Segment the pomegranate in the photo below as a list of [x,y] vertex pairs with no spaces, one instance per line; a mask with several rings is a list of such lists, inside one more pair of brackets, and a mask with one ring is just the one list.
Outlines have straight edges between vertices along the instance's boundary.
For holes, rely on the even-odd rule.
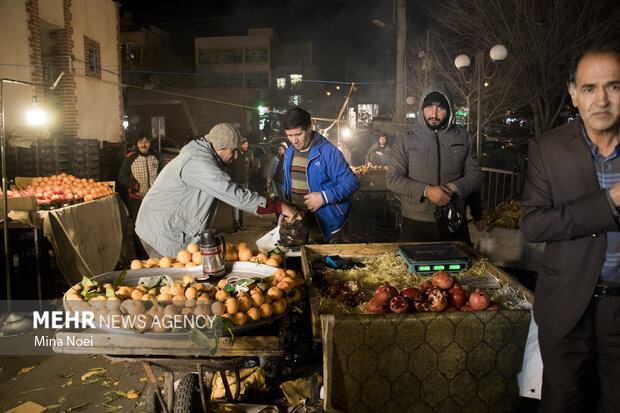
[[395,313],[403,313],[408,311],[409,305],[409,300],[402,296],[398,295],[391,298],[390,303],[390,310]]
[[428,290],[428,306],[431,312],[439,312],[445,309],[447,305],[447,301],[446,294],[438,288],[432,288]]
[[372,314],[383,314],[388,312],[387,308],[382,305],[379,304],[375,296],[368,302],[367,307],[367,311]]
[[390,301],[392,297],[393,297],[399,294],[396,288],[392,286],[390,286],[388,282],[384,282],[383,285],[379,286],[376,290],[374,296],[377,300],[377,303],[382,306],[388,306]]
[[420,282],[419,288],[421,292],[423,292],[427,290],[432,287],[432,285],[430,281],[426,281],[421,283]]
[[450,305],[448,306],[444,309],[444,312],[456,312],[459,310],[455,307]]
[[499,310],[499,305],[495,302],[491,302],[489,306],[485,309],[488,311],[495,311]]
[[406,298],[413,304],[413,301],[416,296],[420,294],[420,289],[419,289],[415,287],[406,287],[401,291],[401,295]]
[[459,288],[454,287],[449,289],[447,293],[448,301],[449,305],[454,307],[459,308],[465,304],[467,297],[465,291]]
[[469,301],[470,305],[473,310],[485,310],[489,305],[491,301],[490,297],[485,293],[477,289],[470,296]]
[[426,312],[430,311],[430,310],[428,306],[428,290],[425,290],[414,297],[413,304],[417,311],[422,312]]
[[474,311],[472,307],[468,305],[463,305],[463,306],[459,308],[459,311],[465,312],[466,311]]
[[432,285],[443,290],[447,290],[453,287],[454,280],[452,275],[442,270],[439,271],[432,276],[431,281]]

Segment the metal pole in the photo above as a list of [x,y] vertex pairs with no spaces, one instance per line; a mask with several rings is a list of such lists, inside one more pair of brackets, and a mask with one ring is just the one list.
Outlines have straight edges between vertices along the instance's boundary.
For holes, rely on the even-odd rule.
[[484,56],[482,52],[478,51],[475,57],[476,72],[477,92],[478,99],[477,104],[477,120],[476,124],[477,128],[476,133],[476,146],[477,156],[480,160],[481,152],[481,132],[480,128],[481,118],[481,101],[482,97],[481,92],[481,87],[483,72],[483,62]]
[[10,273],[11,266],[10,263],[9,240],[8,225],[8,207],[6,169],[6,152],[5,129],[5,121],[3,101],[3,85],[4,79],[0,79],[0,104],[1,120],[2,124],[0,130],[0,139],[2,168],[2,183],[3,207],[3,227],[4,247],[5,263],[6,285],[7,313],[11,314],[11,296]]
[[404,108],[405,94],[405,59],[406,37],[406,5],[405,0],[397,0],[397,23],[396,68],[396,82],[395,105],[395,109],[394,122],[397,130],[402,130],[405,125],[405,112]]

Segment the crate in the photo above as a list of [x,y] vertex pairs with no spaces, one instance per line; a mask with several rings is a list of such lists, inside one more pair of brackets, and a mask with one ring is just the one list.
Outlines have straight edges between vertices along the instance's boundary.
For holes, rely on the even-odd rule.
[[[500,412],[517,410],[520,395],[516,376],[521,369],[531,315],[530,309],[491,311],[389,314],[319,314],[317,297],[313,295],[311,287],[310,297],[312,328],[322,342],[325,391],[324,408],[329,411],[368,412],[380,411],[401,412],[423,411],[428,412],[463,411]],[[399,243],[380,244],[306,245],[302,247],[302,267],[305,278],[312,278],[311,262],[318,257],[337,254],[345,258],[356,258],[397,252]],[[533,295],[515,280],[485,260],[485,268],[503,284],[507,284],[519,292],[531,303]],[[458,244],[475,255],[464,244]]]

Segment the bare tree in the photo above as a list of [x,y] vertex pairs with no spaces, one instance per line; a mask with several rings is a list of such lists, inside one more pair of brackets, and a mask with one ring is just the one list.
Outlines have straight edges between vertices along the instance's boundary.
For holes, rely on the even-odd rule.
[[451,79],[456,90],[455,84],[461,84],[460,96],[467,102],[471,103],[473,85],[466,83],[466,73],[456,73],[452,61],[457,54],[465,53],[472,57],[478,51],[487,51],[495,44],[504,44],[509,52],[507,60],[497,69],[497,74],[483,94],[483,99],[492,102],[491,115],[484,113],[487,120],[508,109],[526,105],[531,109],[534,121],[534,128],[537,135],[553,127],[567,96],[568,65],[572,56],[579,50],[595,41],[600,42],[616,38],[619,33],[620,9],[616,0],[468,0],[445,0],[434,4],[427,12],[444,30],[445,36],[439,39],[443,46],[435,46],[432,53],[428,53],[428,61],[435,72],[445,79]]

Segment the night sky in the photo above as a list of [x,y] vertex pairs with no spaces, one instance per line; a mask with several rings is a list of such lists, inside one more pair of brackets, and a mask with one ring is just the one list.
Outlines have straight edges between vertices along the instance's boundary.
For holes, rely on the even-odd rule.
[[[319,67],[322,79],[316,80],[370,82],[394,79],[395,35],[386,29],[371,24],[374,18],[389,24],[393,22],[393,0],[283,0],[263,1],[237,0],[201,1],[121,0],[121,13],[130,12],[137,24],[153,24],[170,33],[174,48],[183,56],[191,58],[193,51],[193,37],[205,36],[246,35],[249,28],[271,27],[275,29],[281,42],[312,41],[314,50],[314,63]],[[408,38],[426,29],[415,11],[416,0],[407,2],[408,12]]]

